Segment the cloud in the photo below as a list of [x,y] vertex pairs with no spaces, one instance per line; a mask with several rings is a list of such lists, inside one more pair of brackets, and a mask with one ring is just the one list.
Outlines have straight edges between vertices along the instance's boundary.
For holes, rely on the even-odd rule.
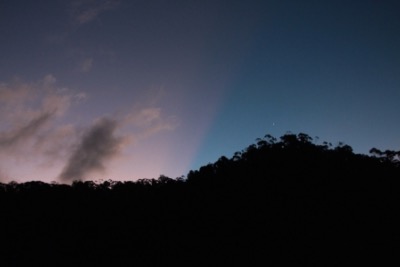
[[41,153],[45,158],[53,160],[47,160],[42,163],[41,166],[53,166],[54,163],[54,159],[65,161],[69,157],[70,153],[70,149],[74,144],[76,140],[77,130],[75,126],[71,124],[66,124],[60,126],[51,128],[47,131],[42,134],[41,133],[37,134],[35,142],[33,146],[33,150]]
[[[30,180],[33,173],[41,180],[43,173],[49,174],[43,179],[48,180],[56,178],[66,183],[76,179],[86,179],[89,174],[106,172],[110,164],[124,162],[136,153],[135,148],[152,136],[173,130],[179,125],[176,117],[167,115],[161,108],[157,107],[156,101],[141,101],[133,108],[106,116],[99,114],[92,124],[87,127],[82,119],[78,125],[75,121],[69,121],[71,107],[86,102],[87,98],[86,94],[82,92],[73,92],[57,85],[57,79],[52,75],[47,75],[38,81],[34,82],[25,82],[17,79],[9,83],[0,83],[0,180],[4,181],[15,179]],[[21,165],[15,169],[16,163]]]
[[82,92],[80,93],[78,93],[74,95],[74,98],[75,102],[79,102],[78,103],[85,100],[87,98],[87,94]]
[[[64,125],[60,124],[60,118],[63,117],[73,103],[75,98],[73,94],[69,93],[67,89],[59,89],[56,85],[56,78],[52,75],[46,75],[44,78],[36,82],[24,82],[19,80],[15,80],[10,83],[0,83],[0,164],[4,167],[8,166],[15,160],[23,160],[24,164],[22,168],[34,162],[44,162],[48,165],[65,157],[65,153],[70,145],[75,135],[75,129],[70,125]],[[0,171],[2,177],[11,177],[0,165]]]
[[138,140],[146,138],[152,135],[165,130],[173,130],[178,127],[179,123],[177,118],[173,116],[163,116],[161,108],[151,107],[153,108],[143,108],[137,111],[131,112],[125,116],[123,121],[123,125],[130,126],[133,128],[134,136],[135,139]]
[[2,102],[2,104],[19,102],[27,97],[28,93],[29,93],[28,86],[25,85],[16,87],[14,88],[10,88],[8,84],[4,83],[0,83],[0,102]]
[[111,10],[117,7],[120,1],[117,0],[77,0],[71,2],[72,12],[73,19],[75,23],[77,23],[81,25],[92,21],[98,17],[101,14],[109,10]]
[[59,91],[54,87],[55,79],[52,75],[47,75],[41,81],[34,83],[26,83],[18,81],[11,84],[7,84],[3,83],[0,87],[0,120],[2,124],[0,124],[0,137],[2,147],[17,143],[30,137],[39,131],[51,119],[64,115],[71,103],[71,96],[61,91]]
[[80,67],[80,71],[84,73],[88,72],[92,69],[93,63],[93,59],[91,58],[86,58],[86,59],[82,61]]
[[115,136],[115,132],[118,126],[118,124],[116,120],[108,118],[102,118],[95,123],[83,136],[79,144],[69,158],[66,165],[59,176],[60,179],[64,181],[79,180],[85,178],[85,175],[93,171],[104,171],[105,167],[105,162],[116,156],[119,152],[125,138]]
[[59,90],[55,87],[56,79],[51,75],[46,75],[43,79],[37,82],[29,83],[22,82],[18,80],[8,84],[4,83],[0,85],[0,119],[3,121],[7,121],[12,124],[26,124],[27,122],[35,119],[46,113],[51,113],[57,116],[62,116],[70,106],[71,100],[71,96],[64,90]]
[[52,74],[50,74],[46,75],[43,79],[43,85],[47,86],[45,87],[50,86],[55,84],[57,80],[56,79]]
[[[178,124],[174,117],[164,117],[160,108],[143,108],[129,113],[117,118],[103,117],[97,120],[81,137],[68,159],[67,162],[58,178],[62,181],[70,181],[87,179],[89,174],[96,172],[104,172],[108,164],[122,154],[123,149],[151,136],[166,130],[172,130],[176,128]],[[122,133],[117,136],[117,132]]]
[[30,121],[25,125],[16,129],[14,129],[8,132],[0,132],[0,149],[6,149],[13,146],[17,145],[23,142],[31,137],[37,133],[46,122],[50,120],[53,114],[47,112],[42,114]]
[[125,118],[125,123],[128,124],[132,124],[138,126],[147,126],[159,120],[161,116],[161,109],[159,108],[144,108],[134,112],[128,113]]

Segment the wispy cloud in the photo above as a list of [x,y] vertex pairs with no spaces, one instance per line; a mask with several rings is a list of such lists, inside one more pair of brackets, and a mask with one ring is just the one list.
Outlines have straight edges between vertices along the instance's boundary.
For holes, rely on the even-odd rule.
[[87,98],[87,94],[82,92],[78,93],[74,95],[74,99],[76,102],[80,102],[85,100]]
[[84,24],[92,21],[100,15],[105,12],[113,9],[117,7],[120,1],[118,0],[76,0],[71,2],[73,21],[79,24]]
[[136,111],[132,111],[129,113],[127,113],[121,123],[126,127],[131,127],[134,134],[135,141],[146,138],[150,136],[159,132],[165,131],[172,130],[179,126],[178,119],[174,116],[165,116],[160,108],[154,107],[150,107],[146,108],[143,108]]
[[93,63],[93,59],[91,58],[87,58],[83,60],[80,65],[80,71],[84,73],[88,72],[92,69]]
[[143,108],[136,111],[132,111],[125,116],[124,121],[125,124],[133,124],[131,125],[142,127],[151,125],[157,122],[161,119],[161,110],[162,109],[153,107],[154,108]]

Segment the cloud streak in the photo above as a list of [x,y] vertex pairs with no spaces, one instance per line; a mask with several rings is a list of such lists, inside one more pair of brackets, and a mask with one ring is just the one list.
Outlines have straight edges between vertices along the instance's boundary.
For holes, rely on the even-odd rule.
[[19,144],[23,142],[33,136],[41,129],[44,124],[50,120],[53,115],[54,114],[46,112],[41,114],[36,118],[30,121],[25,125],[19,128],[5,133],[0,131],[0,148],[6,149]]
[[77,0],[71,2],[72,8],[72,12],[73,18],[75,22],[81,25],[95,20],[98,16],[107,11],[116,8],[120,2],[117,0]]
[[104,171],[105,167],[105,162],[113,158],[120,152],[124,139],[124,138],[114,135],[118,125],[117,121],[109,118],[102,118],[95,123],[83,136],[80,142],[69,158],[66,165],[59,176],[60,179],[64,181],[79,180],[84,179],[87,174],[93,171]]

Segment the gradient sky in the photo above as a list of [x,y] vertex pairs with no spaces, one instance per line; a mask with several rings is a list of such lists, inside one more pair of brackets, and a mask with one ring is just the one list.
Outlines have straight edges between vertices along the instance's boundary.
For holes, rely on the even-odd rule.
[[341,141],[352,146],[356,153],[366,153],[372,148],[400,150],[400,1],[369,0],[359,1],[241,1],[83,0],[2,0],[0,8],[0,182],[35,180],[69,182],[73,179],[134,180],[140,178],[155,178],[162,174],[172,177],[181,176],[224,155],[229,157],[268,133],[278,137],[289,131],[295,133],[302,132],[336,144]]

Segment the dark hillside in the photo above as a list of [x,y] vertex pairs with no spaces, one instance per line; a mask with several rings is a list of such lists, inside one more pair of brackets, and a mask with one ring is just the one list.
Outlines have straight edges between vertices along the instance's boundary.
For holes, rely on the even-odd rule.
[[230,158],[222,157],[216,162],[189,173],[186,178],[173,179],[163,176],[157,179],[122,182],[105,181],[101,183],[76,181],[71,186],[38,182],[0,184],[1,236],[1,266],[30,265],[37,262],[41,265],[66,266],[108,265],[117,266],[154,266],[167,265],[208,266],[216,264],[253,266],[261,262],[265,266],[318,266],[383,265],[399,263],[398,257],[400,234],[400,173],[399,152],[371,149],[372,156],[354,154],[350,146],[344,145],[333,147],[328,143],[314,144],[309,136],[304,134],[288,134],[277,140],[269,135]]

